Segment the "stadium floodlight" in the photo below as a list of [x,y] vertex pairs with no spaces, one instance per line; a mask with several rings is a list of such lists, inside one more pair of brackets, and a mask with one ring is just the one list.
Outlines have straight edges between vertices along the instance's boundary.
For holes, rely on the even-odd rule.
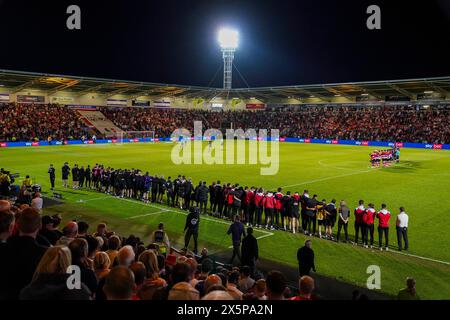
[[239,40],[239,33],[235,30],[227,28],[222,28],[224,29],[219,30],[218,38],[220,45],[222,49],[237,49]]
[[234,53],[238,46],[239,42],[239,35],[238,31],[228,28],[223,28],[219,30],[218,37],[218,41],[220,45],[222,50],[224,63],[224,67],[223,88],[229,90],[232,88],[232,71],[233,65]]

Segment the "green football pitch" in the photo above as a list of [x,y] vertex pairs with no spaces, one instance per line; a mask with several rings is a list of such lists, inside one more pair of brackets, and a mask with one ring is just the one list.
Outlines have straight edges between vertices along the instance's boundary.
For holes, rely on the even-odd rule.
[[[199,180],[210,182],[216,180],[249,186],[253,185],[271,189],[281,186],[284,191],[301,192],[306,189],[319,195],[319,199],[345,200],[351,208],[356,208],[358,199],[364,199],[366,203],[373,202],[378,210],[382,202],[386,203],[393,216],[391,220],[390,237],[391,251],[385,252],[313,238],[318,273],[361,286],[366,286],[368,265],[378,265],[381,270],[381,291],[394,295],[403,286],[406,276],[413,276],[417,281],[418,294],[425,299],[450,299],[450,151],[403,149],[401,163],[391,167],[376,169],[369,168],[368,155],[373,148],[365,147],[284,143],[280,144],[279,172],[273,176],[260,176],[260,165],[175,165],[171,160],[172,143],[151,144],[85,145],[0,149],[0,167],[21,174],[21,179],[28,173],[36,183],[42,184],[44,194],[49,188],[47,169],[51,162],[57,167],[57,192],[62,192],[64,204],[46,208],[44,214],[61,213],[65,219],[86,220],[93,226],[100,222],[106,222],[109,228],[123,235],[136,234],[146,241],[159,222],[164,222],[173,244],[181,248],[183,241],[184,213],[172,208],[125,199],[117,199],[111,196],[91,191],[65,189],[61,188],[61,167],[63,163],[85,165],[99,163],[116,168],[136,168],[167,177],[182,174],[192,178],[195,185]],[[307,237],[301,235],[278,231],[256,230],[255,235],[259,238],[260,256],[275,262],[296,266],[296,252]],[[225,235],[229,222],[205,216],[200,225],[200,247],[206,247],[212,252],[227,249],[231,241]],[[396,252],[395,217],[400,206],[404,206],[410,217],[409,236],[411,249],[406,253]],[[353,234],[352,220],[348,231]]]

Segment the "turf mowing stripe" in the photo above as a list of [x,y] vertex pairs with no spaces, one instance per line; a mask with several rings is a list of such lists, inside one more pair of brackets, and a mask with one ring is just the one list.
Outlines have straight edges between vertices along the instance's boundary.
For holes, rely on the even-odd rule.
[[281,187],[284,188],[298,186],[308,184],[330,180],[342,177],[350,176],[359,174],[366,173],[374,172],[376,169],[375,167],[374,169],[362,171],[358,171],[346,174],[339,175],[335,176],[331,176],[323,178],[312,180],[291,185],[283,186]]

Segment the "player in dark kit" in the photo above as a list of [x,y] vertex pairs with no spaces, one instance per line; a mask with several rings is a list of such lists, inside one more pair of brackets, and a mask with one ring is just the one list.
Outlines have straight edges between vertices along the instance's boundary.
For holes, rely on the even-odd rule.
[[67,162],[63,164],[62,171],[62,177],[63,187],[66,188],[68,187],[68,178],[70,174],[70,168]]
[[90,189],[91,187],[91,170],[90,165],[88,165],[85,171],[85,186]]
[[198,207],[191,207],[188,216],[187,216],[184,230],[185,234],[185,244],[184,249],[187,250],[188,248],[191,237],[193,237],[194,241],[194,251],[193,249],[194,254],[197,254],[198,250],[198,235],[200,219],[200,211]]
[[50,164],[50,166],[48,170],[50,180],[51,184],[51,190],[54,190],[55,186],[55,167],[54,169],[53,164]]
[[364,202],[363,200],[359,200],[359,206],[354,210],[355,220],[354,227],[355,225],[355,242],[356,246],[358,243],[359,233],[361,230],[362,238],[362,242],[364,245],[364,234],[363,230],[364,226],[363,221],[363,216],[366,210],[364,206]]

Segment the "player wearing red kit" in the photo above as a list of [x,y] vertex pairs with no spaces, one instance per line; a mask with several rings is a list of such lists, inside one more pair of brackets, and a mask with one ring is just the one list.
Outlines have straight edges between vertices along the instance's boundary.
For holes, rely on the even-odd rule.
[[388,251],[389,239],[389,222],[391,215],[387,208],[386,204],[382,204],[382,209],[377,213],[376,217],[378,218],[379,222],[378,230],[379,238],[379,247],[381,251],[382,249],[382,241],[383,235],[384,233],[385,241],[385,250]]
[[245,215],[246,213],[246,218],[247,226],[253,226],[254,222],[255,202],[254,204],[255,189],[253,186],[248,190],[246,190],[245,202],[246,206],[246,210]]
[[279,229],[280,225],[279,222],[280,216],[283,221],[282,210],[282,202],[283,194],[281,193],[282,189],[283,188],[278,188],[277,191],[274,196],[275,203],[274,208],[274,215],[275,225],[275,229]]
[[263,189],[261,188],[259,188],[254,197],[255,211],[256,216],[255,219],[255,226],[257,227],[261,227],[262,212],[263,204],[262,204],[264,197]]
[[370,237],[370,248],[373,248],[374,238],[374,221],[376,213],[373,203],[369,203],[368,207],[363,216],[364,230],[364,247],[368,249],[369,235]]
[[274,211],[275,204],[274,195],[273,193],[269,191],[266,195],[263,200],[263,205],[265,213],[265,223],[266,229],[270,229],[273,230],[274,228],[274,223],[273,219]]

